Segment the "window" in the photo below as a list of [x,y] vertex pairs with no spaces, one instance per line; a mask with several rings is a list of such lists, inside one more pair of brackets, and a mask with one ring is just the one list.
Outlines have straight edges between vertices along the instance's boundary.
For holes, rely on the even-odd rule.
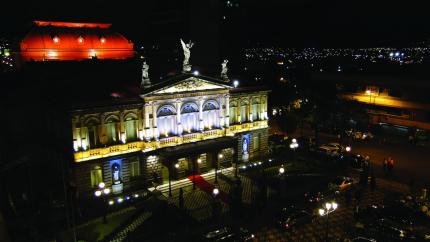
[[130,119],[125,122],[126,130],[127,142],[134,141],[137,139],[137,133],[136,124],[136,120]]
[[110,122],[112,123],[107,123],[106,125],[108,141],[110,143],[116,143],[118,140],[118,136],[117,132],[116,123]]
[[253,105],[252,103],[252,117],[253,121],[259,120],[258,119],[258,114],[259,116],[258,109],[258,105],[259,105],[258,103],[254,103]]
[[99,142],[98,137],[97,130],[97,126],[93,125],[91,126],[89,126],[88,129],[89,147],[91,149],[96,148]]
[[253,137],[253,150],[257,151],[258,149],[259,151],[259,139],[258,135],[257,135]]
[[94,187],[98,187],[98,184],[102,182],[103,182],[102,174],[102,170],[100,166],[94,166],[91,170],[91,186]]
[[135,161],[130,163],[130,175],[131,177],[135,177],[140,175],[140,166],[139,161]]

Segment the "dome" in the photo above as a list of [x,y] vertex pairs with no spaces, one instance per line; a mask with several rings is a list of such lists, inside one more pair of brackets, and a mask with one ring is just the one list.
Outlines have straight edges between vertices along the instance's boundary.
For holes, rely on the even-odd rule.
[[120,34],[110,30],[110,24],[102,23],[82,23],[60,22],[34,21],[35,26],[23,39],[20,43],[20,51],[21,55],[25,61],[65,60],[82,60],[94,58],[101,59],[126,59],[134,56],[133,43]]

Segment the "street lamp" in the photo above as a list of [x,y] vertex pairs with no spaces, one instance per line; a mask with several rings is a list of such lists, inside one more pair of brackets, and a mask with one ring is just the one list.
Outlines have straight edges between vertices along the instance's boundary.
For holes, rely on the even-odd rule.
[[290,143],[290,148],[293,150],[294,154],[294,162],[296,159],[296,150],[299,146],[299,144],[298,144],[296,139],[294,138],[293,137],[291,144]]
[[279,169],[279,172],[281,175],[284,174],[285,170],[284,167],[281,166]]
[[[100,182],[98,185],[98,187],[99,189],[94,192],[94,195],[97,197],[103,197],[103,206],[104,210],[103,215],[103,223],[106,223],[107,221],[106,217],[107,209],[106,200],[106,196],[110,194],[111,191],[110,188],[107,188],[104,182]],[[114,203],[110,201],[109,200],[109,205],[111,205]]]
[[[218,177],[217,173],[218,169],[219,160],[216,160],[215,169],[215,184],[219,183],[218,182]],[[223,158],[223,154],[221,152],[218,156],[219,159],[222,159]]]
[[338,208],[338,204],[334,201],[330,203],[329,202],[325,204],[322,209],[319,209],[319,213],[321,217],[326,215],[327,219],[326,220],[326,241],[328,241],[328,237],[329,221],[329,213],[332,212]]
[[351,150],[351,147],[349,146],[348,146],[344,149],[348,152],[352,151]]

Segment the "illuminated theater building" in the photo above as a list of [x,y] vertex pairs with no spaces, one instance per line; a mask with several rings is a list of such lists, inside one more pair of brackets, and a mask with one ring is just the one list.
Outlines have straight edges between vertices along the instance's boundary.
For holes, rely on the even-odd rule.
[[268,90],[257,88],[237,88],[220,79],[187,73],[183,73],[142,89],[140,97],[132,100],[94,107],[77,109],[72,112],[74,162],[77,191],[82,197],[91,196],[99,183],[103,182],[112,189],[114,195],[120,196],[147,187],[155,177],[165,183],[212,171],[216,168],[237,167],[237,163],[254,161],[267,155],[268,145],[268,127],[267,104]]
[[20,55],[24,61],[72,61],[90,59],[126,59],[134,56],[133,43],[125,38],[124,36],[111,30],[111,24],[103,23],[82,23],[64,22],[42,21],[34,21],[34,26],[26,36],[20,41]]

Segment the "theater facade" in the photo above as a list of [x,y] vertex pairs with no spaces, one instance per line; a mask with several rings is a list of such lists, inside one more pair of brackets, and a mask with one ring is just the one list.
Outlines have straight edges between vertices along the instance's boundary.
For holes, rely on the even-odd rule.
[[139,98],[121,102],[75,109],[71,112],[74,158],[73,167],[77,193],[82,197],[92,196],[99,183],[104,182],[112,191],[112,196],[131,194],[135,191],[151,187],[154,181],[159,184],[173,181],[227,167],[237,167],[238,163],[255,161],[264,157],[268,150],[268,127],[267,104],[268,90],[260,88],[240,88],[234,87],[224,80],[188,73],[182,73],[172,78],[144,88]]

